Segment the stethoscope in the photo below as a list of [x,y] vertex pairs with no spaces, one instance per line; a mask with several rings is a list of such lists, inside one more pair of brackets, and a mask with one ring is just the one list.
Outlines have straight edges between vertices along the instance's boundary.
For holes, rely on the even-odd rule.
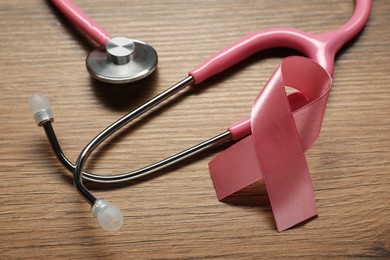
[[[251,133],[249,117],[229,127],[227,131],[177,154],[148,166],[131,172],[108,176],[102,176],[83,171],[84,166],[88,158],[97,147],[110,136],[137,117],[173,95],[191,85],[197,85],[209,78],[227,69],[257,52],[274,47],[285,47],[297,50],[322,66],[332,75],[334,68],[334,58],[339,49],[362,30],[368,19],[371,7],[371,0],[355,0],[355,9],[353,15],[344,25],[333,31],[317,34],[312,34],[293,28],[276,28],[257,31],[246,36],[218,52],[206,60],[200,65],[189,72],[187,77],[124,116],[106,128],[92,140],[81,152],[75,164],[69,161],[62,151],[54,131],[52,124],[54,120],[48,99],[41,94],[34,94],[29,101],[29,107],[33,114],[37,125],[43,127],[55,153],[60,161],[73,175],[74,184],[79,192],[92,207],[92,212],[100,225],[106,230],[112,231],[119,230],[123,223],[123,216],[121,212],[116,206],[104,199],[96,199],[83,184],[83,180],[107,184],[125,182],[147,175],[207,149],[216,146],[229,140],[237,141]],[[130,82],[147,76],[156,68],[157,56],[153,48],[143,42],[119,38],[111,38],[95,23],[69,1],[52,0],[52,2],[91,38],[105,48],[100,47],[89,55],[87,59],[88,70],[94,78],[109,82],[116,83]]]

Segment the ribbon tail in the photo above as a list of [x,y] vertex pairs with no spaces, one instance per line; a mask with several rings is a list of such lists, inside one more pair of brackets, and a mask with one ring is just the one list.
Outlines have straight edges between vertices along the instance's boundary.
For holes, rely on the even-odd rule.
[[262,179],[262,174],[256,153],[256,149],[251,135],[234,144],[223,152],[216,156],[209,164],[209,170],[217,195],[218,200],[222,200],[248,186]]

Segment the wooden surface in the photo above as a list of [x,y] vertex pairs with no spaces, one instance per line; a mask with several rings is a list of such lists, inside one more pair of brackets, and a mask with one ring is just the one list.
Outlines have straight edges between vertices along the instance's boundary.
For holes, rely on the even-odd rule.
[[[336,28],[349,18],[353,9],[352,0],[280,1],[271,0],[235,1],[202,0],[196,1],[131,1],[121,0],[103,1],[79,0],[74,2],[113,35],[129,36],[152,44],[159,53],[158,71],[148,79],[134,85],[118,86],[98,83],[90,79],[84,64],[86,55],[94,47],[46,1],[0,1],[0,117],[0,259],[24,258],[45,259],[49,258],[158,259],[198,258],[241,259],[302,259],[334,258],[364,259],[369,258],[390,259],[390,239],[390,114],[390,0],[374,0],[370,19],[364,31],[341,51],[337,58],[333,84],[320,137],[306,156],[316,194],[319,218],[280,234],[276,230],[265,189],[261,183],[234,196],[224,203],[218,202],[208,171],[208,163],[221,149],[213,149],[147,178],[117,187],[104,189],[96,185],[89,185],[97,197],[105,197],[119,206],[125,215],[125,225],[119,233],[107,233],[97,226],[88,206],[74,189],[69,174],[55,158],[41,128],[36,127],[27,109],[28,96],[39,90],[50,98],[56,119],[54,126],[66,155],[74,161],[84,146],[102,129],[128,111],[185,77],[187,72],[214,52],[248,33],[262,28],[288,26],[316,33]],[[274,70],[282,57],[297,53],[287,50],[275,50],[259,54],[208,81],[200,87],[187,90],[128,127],[93,154],[87,168],[97,173],[108,174],[134,169],[177,152],[224,131],[230,124],[248,115],[253,100]]]

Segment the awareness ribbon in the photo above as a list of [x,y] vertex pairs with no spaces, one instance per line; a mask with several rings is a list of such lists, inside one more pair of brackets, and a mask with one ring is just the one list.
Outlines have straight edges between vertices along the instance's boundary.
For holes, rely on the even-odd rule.
[[[307,58],[295,56],[283,59],[281,63],[261,92],[257,97],[253,105],[250,118],[233,125],[229,129],[234,139],[239,141],[221,153],[209,163],[209,168],[218,199],[221,200],[263,178],[266,187],[278,231],[282,231],[317,215],[314,193],[304,153],[315,141],[319,135],[331,84],[331,77],[320,65]],[[296,91],[290,95],[286,94],[286,87],[292,87]]]

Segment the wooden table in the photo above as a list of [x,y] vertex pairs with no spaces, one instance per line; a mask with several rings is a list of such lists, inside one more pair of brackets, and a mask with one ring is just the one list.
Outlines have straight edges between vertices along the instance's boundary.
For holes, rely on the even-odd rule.
[[[353,0],[304,1],[276,1],[272,0],[240,1],[199,0],[195,1],[134,1],[118,0],[106,1],[78,0],[74,2],[113,35],[127,36],[148,42],[156,48],[159,54],[158,70],[148,79],[132,85],[114,86],[91,80],[85,68],[85,57],[94,47],[47,1],[0,1],[1,144],[0,150],[0,258],[60,259],[65,258],[141,259],[216,258],[222,259],[331,258],[345,259],[390,258],[390,115],[390,1],[374,0],[370,19],[364,31],[337,55],[333,84],[320,137],[306,155],[315,191],[319,217],[303,225],[281,233],[276,230],[264,184],[260,183],[234,196],[225,203],[218,202],[208,171],[208,163],[222,148],[212,149],[153,175],[124,185],[107,188],[88,184],[97,197],[105,197],[119,206],[125,215],[125,225],[119,233],[108,233],[99,228],[91,215],[89,207],[73,187],[71,176],[56,159],[42,129],[36,127],[31,114],[27,110],[27,100],[32,93],[41,92],[50,98],[55,117],[54,126],[65,153],[73,163],[85,145],[107,125],[186,76],[187,72],[214,52],[252,31],[270,27],[296,27],[309,32],[316,33],[336,28],[349,18],[353,9]],[[232,123],[248,115],[253,101],[282,58],[296,53],[289,50],[279,49],[258,54],[201,85],[185,91],[126,128],[95,152],[87,166],[88,171],[105,174],[135,169],[177,152],[224,131]]]

